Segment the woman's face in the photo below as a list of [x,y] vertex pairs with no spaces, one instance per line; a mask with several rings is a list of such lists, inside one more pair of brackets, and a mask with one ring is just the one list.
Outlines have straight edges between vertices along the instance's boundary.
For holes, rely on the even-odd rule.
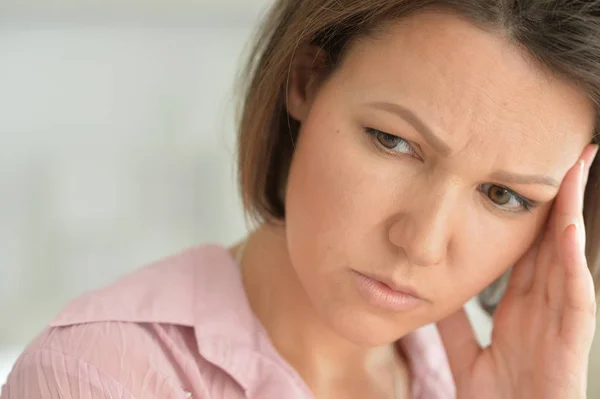
[[[337,332],[359,344],[374,345],[390,342],[418,327],[448,316],[514,264],[533,243],[543,227],[561,180],[590,141],[594,118],[593,106],[578,89],[542,70],[506,39],[481,30],[456,17],[431,12],[415,15],[351,46],[340,68],[315,88],[295,70],[289,97],[289,112],[302,123],[288,182],[286,202],[286,229],[290,258],[302,285],[317,311]],[[402,295],[377,295],[390,292],[362,275],[415,291],[422,300],[403,302]]]

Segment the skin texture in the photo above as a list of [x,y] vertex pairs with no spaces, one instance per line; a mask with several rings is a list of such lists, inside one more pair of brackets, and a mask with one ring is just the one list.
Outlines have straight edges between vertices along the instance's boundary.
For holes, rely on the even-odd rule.
[[[500,35],[484,31],[452,15],[426,11],[385,27],[376,35],[353,43],[341,65],[330,74],[319,64],[319,49],[302,48],[292,66],[288,94],[288,113],[302,124],[288,180],[285,225],[263,225],[249,237],[243,267],[244,282],[253,310],[265,326],[278,350],[298,371],[318,397],[392,397],[392,384],[399,370],[406,388],[409,379],[406,366],[390,344],[424,324],[437,321],[449,354],[460,397],[477,397],[478,392],[490,392],[489,398],[515,398],[518,392],[528,392],[524,397],[584,397],[586,360],[593,331],[591,280],[572,228],[564,231],[570,223],[582,224],[579,200],[582,179],[595,153],[590,143],[595,110],[583,92],[539,67],[521,50]],[[520,271],[510,287],[521,287],[501,305],[491,348],[481,351],[476,345],[460,307],[515,263]],[[396,313],[369,304],[358,294],[353,271],[391,279],[415,290],[423,299],[415,309]],[[526,211],[512,198],[507,205],[493,202],[504,197],[487,192],[495,183],[539,203]],[[543,176],[560,184],[564,199],[552,209],[560,187],[546,184],[516,182],[506,178],[506,174]],[[569,322],[569,340],[562,336],[565,306],[573,309],[571,301],[577,301],[580,318]],[[400,107],[415,114],[438,139],[428,139],[419,123],[393,111]],[[518,261],[531,248],[537,249],[543,234],[543,259],[533,255]],[[557,209],[562,216],[546,227],[546,221]],[[406,140],[366,132],[365,128],[375,129]],[[542,345],[532,332],[547,336]],[[518,330],[514,324],[525,322],[528,330]],[[573,167],[582,156],[584,168]],[[547,368],[533,366],[541,362],[550,363]],[[522,309],[536,310],[537,318]],[[572,285],[565,276],[575,276]]]

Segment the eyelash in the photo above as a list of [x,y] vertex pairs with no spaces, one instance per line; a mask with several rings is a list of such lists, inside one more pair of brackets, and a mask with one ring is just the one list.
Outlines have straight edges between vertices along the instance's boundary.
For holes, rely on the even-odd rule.
[[[478,186],[478,190],[496,207],[504,211],[515,214],[515,213],[530,212],[537,204],[536,202],[525,197],[502,185],[487,183]],[[421,159],[410,142],[398,136],[394,135],[371,128],[365,128],[365,131],[377,147],[380,150],[391,155],[403,154],[411,156],[418,159]],[[489,196],[489,192],[492,187],[497,187],[507,191],[507,192],[519,205],[519,210],[512,210],[494,202],[492,200]],[[404,143],[410,148],[409,153],[406,153],[395,151],[383,145],[378,139],[382,137],[389,139],[394,139]]]

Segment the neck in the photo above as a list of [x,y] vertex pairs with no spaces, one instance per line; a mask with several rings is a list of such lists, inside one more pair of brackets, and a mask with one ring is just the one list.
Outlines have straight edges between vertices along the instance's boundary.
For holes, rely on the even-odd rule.
[[[394,378],[389,374],[399,359],[395,345],[372,348],[360,347],[331,330],[317,313],[303,289],[289,260],[284,228],[266,224],[249,236],[243,255],[242,268],[243,281],[252,310],[264,326],[277,350],[301,376],[314,393],[331,391],[337,383],[343,384],[372,377],[380,380],[388,375],[391,384]],[[323,394],[318,397],[330,396]]]

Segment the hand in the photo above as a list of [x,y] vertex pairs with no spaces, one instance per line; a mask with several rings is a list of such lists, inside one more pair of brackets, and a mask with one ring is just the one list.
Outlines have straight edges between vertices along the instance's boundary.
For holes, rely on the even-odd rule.
[[584,255],[585,237],[582,212],[584,189],[589,169],[597,151],[597,146],[590,145],[585,148],[578,163],[569,170],[562,183],[544,231],[537,243],[515,264],[506,292],[495,313],[491,345],[483,350],[478,344],[463,309],[438,323],[438,328],[445,346],[457,388],[458,398],[515,399],[581,399],[586,397],[588,357],[594,333],[596,308],[593,281]]

